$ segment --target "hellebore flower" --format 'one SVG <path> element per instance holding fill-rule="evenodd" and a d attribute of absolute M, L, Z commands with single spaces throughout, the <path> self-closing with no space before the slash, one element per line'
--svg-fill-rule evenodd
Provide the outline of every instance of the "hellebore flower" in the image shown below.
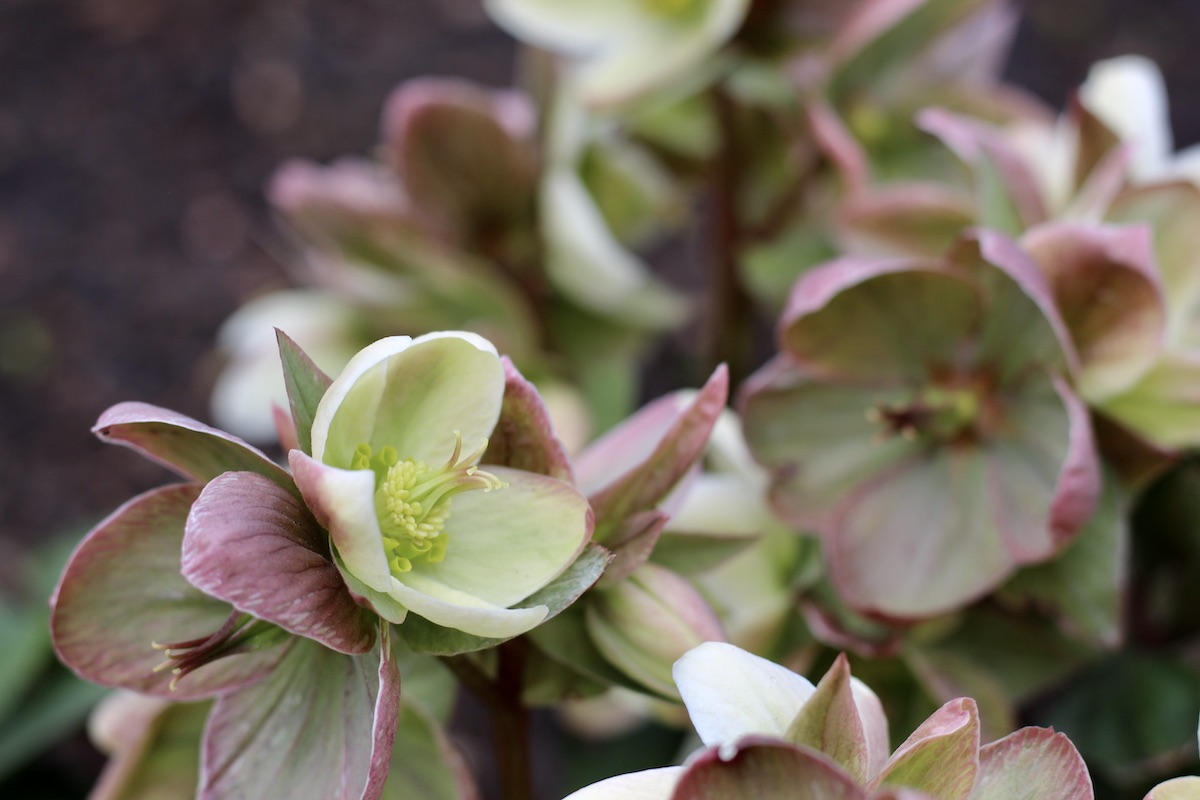
<path fill-rule="evenodd" d="M 1012 800 L 1026 797 L 1041 800 L 1090 800 L 1094 794 L 1083 760 L 1067 738 L 1048 729 L 1026 728 L 981 748 L 978 716 L 974 702 L 967 697 L 949 702 L 921 724 L 895 752 L 888 756 L 887 722 L 877 696 L 864 684 L 851 676 L 847 659 L 841 655 L 817 685 L 779 665 L 723 643 L 710 642 L 691 650 L 675 664 L 675 679 L 697 732 L 706 746 L 682 765 L 609 778 L 570 795 L 567 800 L 744 800 L 766 797 L 838 798 L 842 800 Z"/>
<path fill-rule="evenodd" d="M 131 447 L 192 481 L 154 489 L 130 500 L 87 534 L 71 557 L 52 598 L 51 632 L 59 657 L 80 676 L 102 684 L 181 701 L 215 697 L 204 732 L 198 797 L 312 796 L 377 799 L 386 776 L 399 710 L 399 677 L 383 624 L 356 603 L 329 555 L 328 538 L 303 503 L 290 476 L 260 452 L 232 436 L 175 413 L 139 403 L 123 403 L 104 412 L 94 430 L 103 439 Z M 312 731 L 337 731 L 337 735 L 312 736 Z"/>
<path fill-rule="evenodd" d="M 566 3 L 553 0 L 488 0 L 484 6 L 497 24 L 522 41 L 564 55 L 577 65 L 580 88 L 587 103 L 595 107 L 613 107 L 636 100 L 685 76 L 704 65 L 738 30 L 750 6 L 749 0 L 575 0 Z"/>
<path fill-rule="evenodd" d="M 759 461 L 772 471 L 771 499 L 783 519 L 821 535 L 831 578 L 843 600 L 857 611 L 894 619 L 918 619 L 955 609 L 995 588 L 1019 566 L 1048 560 L 1063 548 L 1090 518 L 1100 489 L 1097 459 L 1086 409 L 1065 380 L 1078 361 L 1041 272 L 1008 239 L 985 230 L 963 240 L 943 261 L 842 259 L 811 272 L 799 281 L 778 329 L 783 354 L 756 374 L 742 400 L 747 440 Z"/>
<path fill-rule="evenodd" d="M 384 618 L 400 625 L 410 611 L 439 626 L 482 637 L 507 638 L 533 629 L 547 616 L 548 607 L 510 608 L 554 580 L 580 553 L 591 535 L 591 512 L 585 498 L 564 481 L 507 467 L 481 468 L 478 463 L 499 418 L 505 387 L 505 368 L 491 343 L 470 333 L 433 333 L 418 338 L 394 337 L 381 340 L 360 351 L 328 388 L 316 408 L 311 431 L 312 456 L 293 449 L 289 460 L 303 496 L 331 537 L 335 558 L 350 588 Z"/>

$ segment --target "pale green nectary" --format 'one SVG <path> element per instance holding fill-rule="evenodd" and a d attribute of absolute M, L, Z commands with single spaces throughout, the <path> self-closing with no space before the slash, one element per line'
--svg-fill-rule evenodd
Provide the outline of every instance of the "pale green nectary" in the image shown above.
<path fill-rule="evenodd" d="M 505 384 L 504 367 L 492 344 L 473 334 L 454 332 L 382 339 L 359 352 L 330 386 L 316 409 L 312 430 L 312 457 L 294 450 L 289 457 L 299 488 L 330 535 L 338 562 L 349 585 L 386 619 L 401 624 L 410 611 L 438 625 L 478 636 L 504 638 L 522 633 L 538 625 L 548 613 L 546 607 L 511 608 L 552 580 L 574 560 L 591 534 L 591 514 L 586 500 L 570 485 L 552 478 L 506 467 L 479 468 L 478 462 L 499 417 Z"/>

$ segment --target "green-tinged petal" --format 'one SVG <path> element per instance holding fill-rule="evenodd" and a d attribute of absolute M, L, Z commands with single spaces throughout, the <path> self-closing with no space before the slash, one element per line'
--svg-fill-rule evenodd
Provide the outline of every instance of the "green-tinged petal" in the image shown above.
<path fill-rule="evenodd" d="M 868 478 L 919 451 L 921 446 L 898 436 L 882 437 L 883 429 L 869 418 L 871 410 L 885 405 L 898 407 L 911 401 L 911 392 L 904 387 L 840 385 L 820 382 L 779 357 L 755 373 L 744 385 L 741 404 L 747 442 L 758 461 L 773 471 L 770 499 L 777 513 L 798 527 L 818 526 L 847 493 Z"/>
<path fill-rule="evenodd" d="M 985 301 L 969 280 L 950 274 L 934 263 L 906 259 L 876 260 L 844 258 L 809 272 L 797 282 L 779 325 L 779 341 L 784 351 L 823 375 L 875 381 L 925 379 L 931 366 L 957 364 L 962 340 L 973 332 Z"/>
<path fill-rule="evenodd" d="M 540 624 L 548 616 L 548 608 L 543 605 L 526 608 L 508 608 L 491 603 L 415 571 L 405 574 L 403 582 L 393 578 L 388 595 L 412 612 L 437 625 L 482 637 L 501 639 L 512 637 L 528 631 Z"/>
<path fill-rule="evenodd" d="M 502 488 L 462 493 L 453 499 L 452 512 L 444 527 L 449 539 L 446 558 L 436 563 L 422 563 L 400 578 L 405 583 L 414 572 L 450 588 L 470 594 L 487 603 L 508 607 L 546 585 L 574 560 L 590 538 L 593 517 L 587 501 L 573 486 L 552 478 L 503 467 L 493 467 L 489 470 L 508 485 Z"/>
<path fill-rule="evenodd" d="M 684 771 L 684 767 L 672 766 L 615 776 L 580 789 L 568 796 L 565 800 L 670 800 L 673 791 Z"/>
<path fill-rule="evenodd" d="M 311 432 L 313 420 L 321 398 L 332 381 L 294 341 L 282 330 L 276 329 L 280 360 L 282 364 L 286 392 L 299 446 L 305 453 L 311 453 Z"/>
<path fill-rule="evenodd" d="M 1039 267 L 1007 236 L 980 228 L 964 238 L 948 257 L 953 265 L 976 280 L 988 302 L 987 312 L 980 320 L 976 360 L 990 369 L 996 382 L 1002 387 L 1019 381 L 1030 367 L 1035 365 L 1068 371 L 1072 374 L 1078 371 L 1078 356 L 1073 347 L 1069 332 L 1058 311 L 1050 284 Z"/>
<path fill-rule="evenodd" d="M 1118 396 L 1104 400 L 1099 409 L 1156 446 L 1168 450 L 1194 446 L 1200 442 L 1200 357 L 1192 354 L 1178 354 L 1168 353 L 1130 390 Z"/>
<path fill-rule="evenodd" d="M 680 298 L 667 287 L 654 279 L 645 264 L 618 242 L 575 171 L 563 168 L 550 171 L 541 188 L 541 225 L 546 244 L 545 269 L 554 286 L 575 304 L 621 323 L 639 328 L 662 329 L 674 327 L 683 320 L 687 310 Z"/>
<path fill-rule="evenodd" d="M 789 725 L 785 738 L 794 744 L 808 746 L 829 756 L 859 782 L 863 783 L 872 778 L 888 758 L 887 725 L 879 699 L 868 687 L 851 677 L 848 660 L 843 652 L 821 679 L 812 695 Z"/>
<path fill-rule="evenodd" d="M 798 748 L 776 739 L 750 736 L 725 747 L 709 749 L 690 762 L 670 800 L 795 800 L 801 796 L 806 800 L 866 800 L 867 795 L 857 783 L 824 754 L 805 748 Z"/>
<path fill-rule="evenodd" d="M 191 585 L 180 573 L 180 554 L 188 512 L 201 491 L 198 485 L 163 486 L 130 500 L 91 531 L 75 551 L 52 598 L 51 630 L 58 656 L 80 676 L 104 685 L 128 688 L 181 701 L 208 696 L 251 683 L 270 670 L 289 649 L 285 646 L 221 658 L 183 676 L 174 692 L 169 688 L 174 676 L 170 670 L 154 671 L 167 657 L 151 643 L 181 642 L 206 637 L 219 631 L 233 610 L 227 603 L 209 597 Z"/>
<path fill-rule="evenodd" d="M 1194 776 L 1189 776 L 1169 780 L 1154 787 L 1144 800 L 1200 800 L 1200 777 Z"/>
<path fill-rule="evenodd" d="M 993 487 L 986 457 L 973 447 L 915 458 L 863 482 L 844 502 L 825 533 L 830 575 L 842 598 L 855 609 L 897 618 L 919 618 L 952 609 L 987 592 L 1009 573 L 1014 563 L 1004 546 L 989 496 Z"/>
<path fill-rule="evenodd" d="M 288 456 L 296 482 L 316 520 L 329 531 L 336 554 L 347 571 L 366 586 L 380 592 L 387 592 L 392 584 L 374 499 L 375 489 L 375 474 L 369 470 L 347 470 L 327 466 L 295 449 Z"/>
<path fill-rule="evenodd" d="M 1190 345 L 1197 343 L 1194 330 L 1197 304 L 1200 299 L 1200 227 L 1194 223 L 1200 213 L 1200 187 L 1192 183 L 1177 182 L 1151 185 L 1123 192 L 1114 202 L 1105 218 L 1108 222 L 1149 225 L 1153 235 L 1155 257 L 1164 289 L 1164 298 L 1168 308 L 1168 328 L 1166 342 Z"/>
<path fill-rule="evenodd" d="M 813 684 L 804 677 L 778 664 L 724 642 L 707 642 L 687 652 L 674 664 L 673 677 L 693 724 L 702 741 L 709 746 L 724 744 L 749 734 L 760 734 L 782 738 L 803 706 L 815 691 Z"/>
<path fill-rule="evenodd" d="M 852 195 L 842 204 L 837 216 L 838 239 L 846 250 L 862 256 L 911 256 L 931 258 L 940 257 L 961 233 L 973 223 L 974 217 L 969 198 L 938 184 L 911 183 L 892 187 L 887 186 Z"/>
<path fill-rule="evenodd" d="M 1142 56 L 1129 55 L 1097 62 L 1090 67 L 1087 78 L 1079 89 L 1079 100 L 1123 141 L 1133 145 L 1133 169 L 1136 175 L 1147 177 L 1161 171 L 1173 149 L 1166 90 L 1162 74 L 1151 60 Z"/>
<path fill-rule="evenodd" d="M 665 697 L 676 698 L 678 694 L 672 675 L 672 665 L 690 649 L 706 641 L 725 641 L 725 635 L 719 620 L 698 590 L 684 578 L 654 563 L 646 563 L 614 586 L 595 591 L 584 606 L 586 628 L 591 639 L 607 660 L 638 682 Z"/>
<path fill-rule="evenodd" d="M 543 624 L 569 608 L 586 591 L 596 584 L 613 555 L 598 545 L 590 544 L 579 557 L 557 578 L 537 592 L 518 603 L 515 608 L 528 608 L 545 607 L 547 611 Z M 439 655 L 454 655 L 493 647 L 510 637 L 492 638 L 468 634 L 462 631 L 439 626 L 415 614 L 406 620 L 400 630 L 409 646 L 417 652 Z"/>
<path fill-rule="evenodd" d="M 138 402 L 124 402 L 111 407 L 102 414 L 92 430 L 102 440 L 126 446 L 192 480 L 205 482 L 227 471 L 248 471 L 262 474 L 291 491 L 295 489 L 288 474 L 264 454 L 238 438 L 175 412 Z"/>
<path fill-rule="evenodd" d="M 389 765 L 399 714 L 400 677 L 388 648 L 363 656 L 342 655 L 311 641 L 302 640 L 268 678 L 247 689 L 217 699 L 204 734 L 201 781 L 197 796 L 201 800 L 217 800 L 221 798 L 316 797 L 332 800 L 375 800 L 381 796 Z"/>
<path fill-rule="evenodd" d="M 569 456 L 563 442 L 556 436 L 549 409 L 535 386 L 523 377 L 506 356 L 501 358 L 506 377 L 505 392 L 499 419 L 482 460 L 483 463 L 501 465 L 556 478 L 571 483 L 575 483 Z"/>
<path fill-rule="evenodd" d="M 381 796 L 382 800 L 461 800 L 479 797 L 479 793 L 463 756 L 430 714 L 408 700 L 408 694 L 411 690 L 406 677 L 405 698 L 392 754 L 392 765 Z"/>
<path fill-rule="evenodd" d="M 1038 227 L 1023 238 L 1022 246 L 1048 276 L 1057 306 L 1071 335 L 1081 363 L 1080 392 L 1092 403 L 1128 388 L 1156 361 L 1163 343 L 1167 320 L 1165 303 L 1151 247 L 1150 230 L 1145 227 L 1104 227 L 1070 224 L 1051 224 Z"/>
<path fill-rule="evenodd" d="M 725 406 L 728 390 L 728 369 L 720 364 L 702 389 L 671 420 L 669 426 L 660 437 L 649 436 L 652 447 L 646 455 L 614 481 L 591 493 L 590 498 L 600 529 L 598 540 L 603 543 L 608 527 L 619 523 L 633 513 L 648 510 L 659 504 L 703 454 L 710 434 Z M 652 421 L 646 424 L 636 421 L 611 434 L 597 450 L 611 454 L 613 447 L 621 442 L 632 443 L 639 435 L 649 433 L 656 425 L 658 411 L 652 411 L 647 415 Z M 663 398 L 675 402 L 682 398 Z"/>
<path fill-rule="evenodd" d="M 563 3 L 556 0 L 485 0 L 484 7 L 496 23 L 520 40 L 548 50 L 583 56 L 596 52 L 608 38 L 637 26 L 644 21 L 645 13 L 637 0 L 585 0 L 581 2 Z"/>
<path fill-rule="evenodd" d="M 1092 783 L 1083 759 L 1067 737 L 1046 728 L 1026 727 L 984 747 L 979 752 L 980 766 L 977 784 L 969 800 L 1093 800 Z"/>
<path fill-rule="evenodd" d="M 403 186 L 415 207 L 461 237 L 468 238 L 483 230 L 495 230 L 504 226 L 525 223 L 531 211 L 536 174 L 533 141 L 537 119 L 531 100 L 521 92 L 492 90 L 458 78 L 422 77 L 405 82 L 392 94 L 385 107 L 383 125 L 389 163 L 403 179 Z M 488 153 L 488 158 L 480 160 L 479 153 Z"/>
<path fill-rule="evenodd" d="M 948 702 L 918 727 L 890 758 L 871 787 L 906 787 L 922 791 L 935 800 L 968 800 L 975 784 L 978 770 L 980 737 L 978 715 L 974 702 L 967 697 Z"/>
<path fill-rule="evenodd" d="M 194 797 L 199 775 L 199 753 L 202 730 L 211 706 L 207 703 L 174 703 L 129 692 L 120 692 L 108 696 L 97 708 L 89 722 L 89 731 L 95 743 L 110 754 L 110 759 L 89 796 L 89 800 L 184 800 Z"/>
<path fill-rule="evenodd" d="M 334 467 L 350 468 L 356 447 L 365 443 L 377 451 L 389 445 L 404 459 L 421 460 L 432 466 L 443 463 L 454 450 L 456 430 L 467 448 L 478 447 L 493 430 L 500 412 L 505 381 L 504 371 L 494 347 L 484 338 L 465 332 L 430 333 L 415 339 L 392 337 L 379 340 L 358 353 L 328 389 L 317 409 L 312 430 L 314 459 Z"/>
<path fill-rule="evenodd" d="M 588 104 L 596 108 L 612 108 L 641 98 L 676 81 L 689 77 L 711 63 L 717 52 L 739 27 L 750 5 L 749 0 L 694 0 L 693 5 L 702 5 L 701 11 L 689 10 L 682 19 L 663 22 L 648 14 L 633 31 L 583 64 L 579 73 L 579 87 Z"/>
<path fill-rule="evenodd" d="M 207 593 L 298 635 L 312 638 L 340 652 L 360 655 L 373 647 L 377 622 L 355 602 L 329 555 L 327 537 L 302 502 L 267 479 L 252 473 L 227 473 L 211 481 L 191 507 L 183 540 L 182 573 L 191 583 Z"/>

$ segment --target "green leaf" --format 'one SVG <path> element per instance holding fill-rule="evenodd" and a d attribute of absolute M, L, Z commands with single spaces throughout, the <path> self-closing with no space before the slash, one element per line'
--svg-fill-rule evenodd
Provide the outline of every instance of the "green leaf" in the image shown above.
<path fill-rule="evenodd" d="M 1128 493 L 1110 473 L 1107 477 L 1096 512 L 1075 541 L 1053 560 L 1021 571 L 1001 590 L 1003 594 L 1033 601 L 1037 605 L 1054 609 L 1064 622 L 1066 629 L 1086 641 L 1114 648 L 1122 640 L 1121 611 L 1128 560 Z"/>
<path fill-rule="evenodd" d="M 80 680 L 59 666 L 54 665 L 31 687 L 27 686 L 23 699 L 0 723 L 0 778 L 4 777 L 50 744 L 66 736 L 79 725 L 103 694 L 105 689 Z"/>
<path fill-rule="evenodd" d="M 589 544 L 575 561 L 557 578 L 538 591 L 516 604 L 513 608 L 528 608 L 543 605 L 550 609 L 543 624 L 563 611 L 598 580 L 612 557 L 611 553 L 596 544 Z M 418 652 L 447 656 L 489 648 L 499 644 L 507 639 L 481 637 L 436 625 L 416 615 L 411 615 L 397 629 L 411 648 Z"/>
<path fill-rule="evenodd" d="M 396 734 L 392 757 L 392 766 L 383 789 L 381 800 L 457 800 L 478 795 L 463 758 L 430 714 L 406 701 Z M 405 693 L 410 691 L 406 681 Z"/>
<path fill-rule="evenodd" d="M 300 447 L 307 455 L 312 453 L 311 429 L 318 403 L 332 381 L 285 332 L 276 329 L 277 339 L 291 414 Z"/>
<path fill-rule="evenodd" d="M 147 719 L 117 720 L 117 726 L 123 723 L 140 726 L 133 730 L 119 731 L 122 737 L 111 757 L 92 800 L 167 800 L 194 796 L 199 779 L 201 736 L 212 703 L 165 703 Z M 123 702 L 122 696 L 111 696 L 106 702 Z"/>
<path fill-rule="evenodd" d="M 1050 726 L 1066 734 L 1092 767 L 1116 779 L 1127 777 L 1165 755 L 1183 748 L 1194 749 L 1196 736 L 1196 710 L 1200 705 L 1200 678 L 1193 667 L 1164 656 L 1139 653 L 1122 653 L 1102 661 L 1072 679 L 1062 692 L 1037 706 L 1032 716 L 1037 724 Z"/>

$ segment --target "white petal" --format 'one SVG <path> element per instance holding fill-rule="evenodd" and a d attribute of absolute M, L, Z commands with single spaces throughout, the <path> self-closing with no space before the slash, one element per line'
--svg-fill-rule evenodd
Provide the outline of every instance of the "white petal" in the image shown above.
<path fill-rule="evenodd" d="M 1154 62 L 1144 57 L 1129 55 L 1098 62 L 1091 67 L 1086 81 L 1080 88 L 1080 97 L 1085 106 L 1116 132 L 1120 139 L 1134 145 L 1133 170 L 1136 175 L 1147 176 L 1159 170 L 1168 160 L 1173 147 L 1165 85 L 1160 71 Z"/>
<path fill-rule="evenodd" d="M 573 793 L 563 800 L 669 800 L 677 784 L 685 771 L 684 767 L 673 766 L 620 775 L 592 784 Z"/>
<path fill-rule="evenodd" d="M 803 677 L 780 665 L 726 643 L 707 642 L 692 649 L 675 663 L 673 675 L 693 724 L 705 745 L 715 746 L 751 733 L 783 737 L 800 709 L 815 690 L 813 684 Z"/>
<path fill-rule="evenodd" d="M 508 638 L 531 630 L 543 621 L 548 613 L 547 606 L 536 606 L 525 609 L 509 609 L 489 603 L 471 595 L 454 589 L 415 572 L 405 573 L 404 582 L 394 578 L 388 594 L 412 612 L 440 626 L 455 629 L 477 636 L 495 638 Z"/>

